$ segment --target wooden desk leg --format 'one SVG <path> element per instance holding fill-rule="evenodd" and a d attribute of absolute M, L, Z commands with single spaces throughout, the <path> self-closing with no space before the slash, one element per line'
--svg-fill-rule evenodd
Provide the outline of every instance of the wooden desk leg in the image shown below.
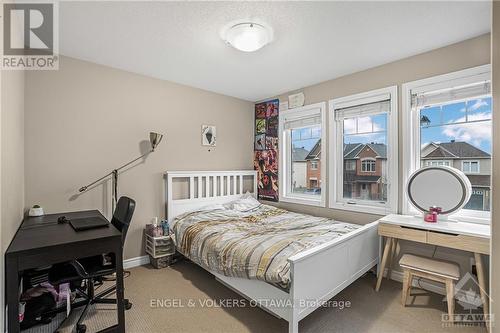
<path fill-rule="evenodd" d="M 480 253 L 474 253 L 474 256 L 476 264 L 478 279 L 478 281 L 480 289 L 481 300 L 483 305 L 483 312 L 485 316 L 485 319 L 489 319 L 489 301 L 487 293 L 487 287 L 485 281 L 485 277 L 484 268 L 482 260 L 482 257 Z M 489 322 L 490 321 L 486 320 L 486 326 L 489 331 Z"/>
<path fill-rule="evenodd" d="M 392 271 L 393 263 L 395 256 L 397 248 L 398 240 L 397 238 L 392 238 L 391 250 L 390 254 L 388 258 L 388 263 L 387 278 L 390 279 L 392 275 Z"/>
<path fill-rule="evenodd" d="M 15 333 L 20 332 L 19 317 L 18 318 L 19 310 L 19 275 L 17 258 L 6 256 L 5 266 L 6 278 L 6 303 L 8 307 L 8 316 L 7 320 L 8 330 L 9 333 Z"/>
<path fill-rule="evenodd" d="M 391 252 L 392 242 L 393 241 L 391 237 L 387 237 L 382 258 L 380 265 L 379 274 L 377 280 L 375 291 L 379 291 L 382 280 L 384 273 L 387 260 L 388 257 L 390 252 Z"/>
<path fill-rule="evenodd" d="M 121 243 L 118 250 L 117 249 L 115 253 L 116 261 L 116 293 L 117 301 L 118 323 L 118 328 L 117 332 L 121 333 L 125 333 L 125 323 L 124 292 L 123 269 L 123 261 Z"/>

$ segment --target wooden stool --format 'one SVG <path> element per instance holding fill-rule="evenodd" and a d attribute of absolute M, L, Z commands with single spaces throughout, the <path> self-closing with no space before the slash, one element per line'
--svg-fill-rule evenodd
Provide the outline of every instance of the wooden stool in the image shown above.
<path fill-rule="evenodd" d="M 460 277 L 459 265 L 453 262 L 435 259 L 408 254 L 404 254 L 399 262 L 400 266 L 403 267 L 404 271 L 402 295 L 402 305 L 406 307 L 407 297 L 411 289 L 413 277 L 420 277 L 443 283 L 445 284 L 449 318 L 450 321 L 453 321 L 454 309 L 454 289 L 455 283 Z"/>

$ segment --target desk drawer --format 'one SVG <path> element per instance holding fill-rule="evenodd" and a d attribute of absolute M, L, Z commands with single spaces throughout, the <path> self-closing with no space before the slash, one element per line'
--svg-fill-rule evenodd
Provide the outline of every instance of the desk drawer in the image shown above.
<path fill-rule="evenodd" d="M 460 235 L 444 233 L 432 231 L 427 231 L 427 243 L 435 245 L 448 247 L 473 252 L 484 254 L 489 254 L 490 250 L 490 244 L 489 239 L 485 238 L 468 236 L 466 235 Z"/>
<path fill-rule="evenodd" d="M 425 243 L 427 240 L 427 232 L 424 230 L 415 229 L 401 226 L 399 225 L 394 225 L 390 224 L 380 223 L 378 227 L 378 231 L 379 235 L 389 237 L 419 242 Z"/>

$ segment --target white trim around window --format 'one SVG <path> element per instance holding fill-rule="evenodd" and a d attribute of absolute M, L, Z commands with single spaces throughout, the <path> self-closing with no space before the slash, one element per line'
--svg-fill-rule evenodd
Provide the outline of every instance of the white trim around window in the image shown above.
<path fill-rule="evenodd" d="M 316 206 L 326 207 L 326 159 L 327 157 L 325 145 L 326 139 L 326 103 L 322 102 L 297 108 L 281 111 L 279 115 L 279 146 L 280 161 L 279 166 L 280 172 L 279 183 L 280 201 L 285 202 Z M 308 195 L 300 195 L 291 191 L 291 139 L 290 130 L 285 129 L 285 123 L 308 118 L 314 117 L 318 115 L 321 119 L 321 135 L 320 172 L 321 176 L 320 180 L 321 194 L 318 198 Z"/>
<path fill-rule="evenodd" d="M 361 171 L 364 172 L 376 172 L 376 159 L 372 158 L 364 158 L 362 159 L 361 160 Z"/>
<path fill-rule="evenodd" d="M 398 107 L 397 86 L 393 86 L 349 96 L 333 99 L 329 101 L 329 146 L 328 150 L 329 154 L 329 208 L 338 209 L 360 212 L 384 215 L 397 212 L 398 200 Z M 344 113 L 342 109 L 350 108 L 359 106 L 359 112 L 366 115 L 377 114 L 376 111 L 364 106 L 373 103 L 382 102 L 388 101 L 389 109 L 386 126 L 387 136 L 387 178 L 388 182 L 387 189 L 387 201 L 384 203 L 370 200 L 352 199 L 343 199 L 343 171 L 344 167 L 343 144 L 344 137 L 343 126 Z"/>
<path fill-rule="evenodd" d="M 402 174 L 403 178 L 402 199 L 402 210 L 403 214 L 415 215 L 417 212 L 409 203 L 406 192 L 406 183 L 409 177 L 416 169 L 420 167 L 420 125 L 419 113 L 412 109 L 412 93 L 422 93 L 443 90 L 473 84 L 480 82 L 486 82 L 491 80 L 491 65 L 488 64 L 455 72 L 406 83 L 402 85 L 402 125 L 403 163 Z M 449 217 L 451 219 L 468 222 L 479 223 L 489 223 L 490 219 L 490 212 L 486 212 L 462 209 L 462 211 Z"/>

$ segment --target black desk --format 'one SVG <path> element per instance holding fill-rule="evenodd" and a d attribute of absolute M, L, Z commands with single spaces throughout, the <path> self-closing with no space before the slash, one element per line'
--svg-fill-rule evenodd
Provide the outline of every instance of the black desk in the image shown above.
<path fill-rule="evenodd" d="M 125 332 L 124 299 L 123 270 L 121 233 L 114 227 L 93 229 L 76 232 L 69 223 L 57 224 L 58 217 L 65 215 L 68 219 L 92 217 L 103 217 L 99 211 L 91 210 L 47 215 L 40 217 L 26 217 L 23 221 L 6 252 L 5 257 L 6 289 L 6 303 L 8 307 L 8 333 L 16 333 L 20 331 L 18 319 L 19 295 L 19 273 L 25 270 L 85 257 L 107 253 L 114 253 L 116 258 L 116 280 L 117 288 L 116 292 L 118 313 L 118 324 L 106 329 L 100 332 Z"/>

